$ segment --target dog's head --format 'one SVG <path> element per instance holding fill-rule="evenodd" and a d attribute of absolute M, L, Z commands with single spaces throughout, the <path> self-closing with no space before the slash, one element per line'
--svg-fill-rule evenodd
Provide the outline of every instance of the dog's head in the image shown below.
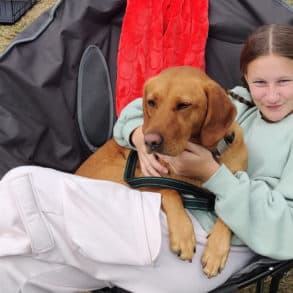
<path fill-rule="evenodd" d="M 236 115 L 236 109 L 223 89 L 203 72 L 193 67 L 185 66 L 179 66 L 177 67 L 171 67 L 163 71 L 158 75 L 147 80 L 144 86 L 143 103 L 144 118 L 143 131 L 146 145 L 148 152 L 157 152 L 172 156 L 176 156 L 184 150 L 188 141 L 197 142 L 211 150 L 216 147 L 217 143 L 222 139 L 234 120 Z"/>

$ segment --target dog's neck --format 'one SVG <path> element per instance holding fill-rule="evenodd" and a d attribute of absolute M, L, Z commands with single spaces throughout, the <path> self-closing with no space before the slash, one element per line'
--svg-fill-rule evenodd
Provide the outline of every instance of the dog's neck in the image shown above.
<path fill-rule="evenodd" d="M 219 141 L 215 142 L 213 145 L 209 146 L 203 145 L 199 136 L 195 136 L 197 137 L 192 137 L 189 141 L 195 144 L 198 144 L 204 147 L 210 151 L 212 152 L 215 148 L 216 150 L 217 144 L 218 146 Z"/>
<path fill-rule="evenodd" d="M 213 145 L 209 146 L 207 146 L 203 145 L 203 146 L 211 152 L 216 159 L 218 159 L 224 152 L 233 142 L 235 137 L 235 133 L 232 131 L 228 132 L 223 138 L 218 141 L 216 141 Z M 202 145 L 200 139 L 200 137 L 198 136 L 190 139 L 190 142 Z"/>
<path fill-rule="evenodd" d="M 200 139 L 200 137 L 198 136 L 194 136 L 196 137 L 191 137 L 189 141 L 192 143 L 197 144 L 201 144 Z"/>

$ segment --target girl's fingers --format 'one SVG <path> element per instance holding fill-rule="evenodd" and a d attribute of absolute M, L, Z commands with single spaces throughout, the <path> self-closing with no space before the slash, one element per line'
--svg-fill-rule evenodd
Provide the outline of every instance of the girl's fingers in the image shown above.
<path fill-rule="evenodd" d="M 152 160 L 151 165 L 152 168 L 158 172 L 162 174 L 166 174 L 168 173 L 168 169 L 165 167 L 155 158 L 156 159 Z"/>
<path fill-rule="evenodd" d="M 204 149 L 203 147 L 197 144 L 196 144 L 189 142 L 188 142 L 186 146 L 186 150 L 196 154 L 197 153 L 203 149 Z"/>
<path fill-rule="evenodd" d="M 151 176 L 160 177 L 160 173 L 155 170 L 157 169 L 155 169 L 149 165 L 145 166 L 147 165 L 142 165 L 141 168 L 141 170 L 144 176 Z"/>
<path fill-rule="evenodd" d="M 149 169 L 149 174 L 148 172 L 149 175 L 147 176 L 161 177 L 160 173 L 158 172 L 153 168 Z"/>
<path fill-rule="evenodd" d="M 160 162 L 158 162 L 154 154 L 151 155 L 147 154 L 148 155 L 141 155 L 140 160 L 141 167 L 142 171 L 145 176 L 162 176 L 159 174 L 164 174 L 168 173 L 168 169 L 161 165 Z"/>
<path fill-rule="evenodd" d="M 158 153 L 158 157 L 165 162 L 168 163 L 170 162 L 170 157 L 165 155 L 159 154 Z"/>

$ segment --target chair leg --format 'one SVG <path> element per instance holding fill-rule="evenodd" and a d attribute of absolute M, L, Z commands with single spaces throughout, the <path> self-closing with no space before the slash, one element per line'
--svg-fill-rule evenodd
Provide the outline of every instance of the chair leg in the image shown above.
<path fill-rule="evenodd" d="M 261 278 L 261 279 L 257 281 L 256 288 L 256 293 L 263 293 L 264 291 L 264 278 Z"/>
<path fill-rule="evenodd" d="M 279 273 L 281 274 L 278 274 L 273 277 L 272 278 L 270 285 L 270 289 L 269 292 L 272 293 L 277 293 L 279 286 L 280 281 L 284 275 L 284 273 Z"/>

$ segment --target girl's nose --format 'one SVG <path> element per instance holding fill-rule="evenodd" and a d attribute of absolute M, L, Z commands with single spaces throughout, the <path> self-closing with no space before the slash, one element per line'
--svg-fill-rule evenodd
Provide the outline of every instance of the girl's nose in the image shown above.
<path fill-rule="evenodd" d="M 268 87 L 267 96 L 267 101 L 271 103 L 277 103 L 277 102 L 279 99 L 280 98 L 280 94 L 277 87 L 275 85 L 271 85 Z"/>

